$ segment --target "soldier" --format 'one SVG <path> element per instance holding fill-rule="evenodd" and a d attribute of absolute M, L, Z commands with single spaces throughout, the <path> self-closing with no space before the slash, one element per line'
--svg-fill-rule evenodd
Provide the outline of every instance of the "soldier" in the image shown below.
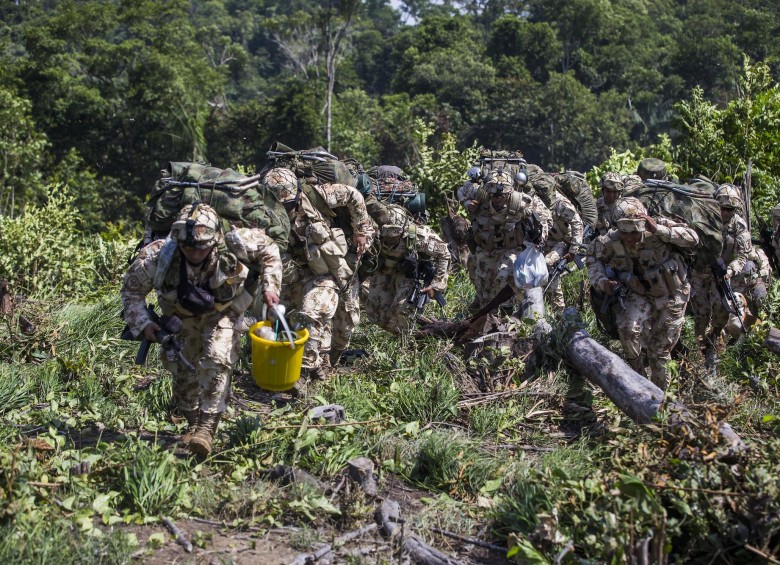
<path fill-rule="evenodd" d="M 576 247 L 582 244 L 584 228 L 582 220 L 575 206 L 561 192 L 555 191 L 551 208 L 552 222 L 545 245 L 545 258 L 549 271 L 562 258 L 571 260 L 576 252 Z M 565 309 L 565 302 L 561 285 L 561 277 L 557 277 L 550 285 L 549 290 L 551 294 L 550 302 L 556 311 L 561 312 Z"/>
<path fill-rule="evenodd" d="M 652 218 L 638 199 L 629 197 L 619 200 L 615 207 L 616 227 L 592 242 L 587 260 L 590 279 L 593 286 L 610 296 L 614 296 L 623 301 L 623 310 L 616 322 L 625 360 L 638 373 L 645 375 L 645 355 L 651 380 L 663 390 L 668 384 L 668 363 L 671 358 L 671 351 L 678 340 L 684 321 L 684 315 L 690 292 L 690 286 L 687 277 L 687 267 L 678 248 L 694 248 L 699 242 L 696 232 L 691 228 L 662 217 Z"/>
<path fill-rule="evenodd" d="M 172 361 L 163 354 L 162 363 L 173 375 L 173 394 L 175 403 L 188 422 L 188 428 L 182 439 L 196 455 L 205 456 L 211 452 L 213 437 L 226 406 L 231 374 L 238 357 L 243 313 L 254 301 L 256 278 L 249 272 L 259 273 L 263 298 L 269 306 L 278 305 L 282 274 L 282 267 L 278 248 L 264 230 L 257 228 L 234 229 L 224 236 L 220 228 L 220 218 L 212 208 L 204 204 L 194 203 L 183 208 L 174 222 L 168 239 L 154 241 L 143 248 L 125 275 L 121 292 L 125 320 L 134 336 L 141 335 L 152 343 L 161 327 L 150 319 L 146 306 L 146 295 L 154 289 L 163 314 L 178 316 L 183 321 L 180 336 L 183 345 L 182 354 L 196 369 L 193 373 L 179 360 Z"/>
<path fill-rule="evenodd" d="M 717 364 L 717 343 L 721 337 L 721 333 L 729 321 L 731 305 L 725 305 L 712 270 L 697 270 L 692 273 L 692 293 L 691 306 L 694 318 L 695 333 L 705 358 L 705 368 L 709 371 L 715 371 Z M 722 184 L 716 193 L 716 197 L 720 204 L 722 224 L 723 248 L 721 257 L 727 268 L 723 278 L 727 282 L 744 270 L 752 251 L 752 242 L 746 223 L 736 211 L 742 208 L 742 199 L 738 189 L 731 184 Z"/>
<path fill-rule="evenodd" d="M 433 299 L 436 292 L 443 292 L 447 287 L 450 254 L 447 246 L 431 228 L 415 221 L 411 214 L 399 205 L 387 205 L 380 222 L 379 233 L 381 245 L 378 268 L 363 285 L 363 292 L 365 313 L 369 321 L 392 333 L 399 334 L 408 331 L 411 317 L 416 307 L 408 302 L 420 274 L 429 269 L 432 279 L 429 285 L 418 290 Z"/>
<path fill-rule="evenodd" d="M 639 163 L 636 174 L 644 181 L 649 179 L 664 180 L 667 178 L 666 163 L 660 159 L 654 158 L 646 158 Z"/>
<path fill-rule="evenodd" d="M 624 189 L 624 183 L 622 178 L 618 173 L 612 172 L 606 172 L 602 177 L 600 184 L 602 191 L 602 196 L 595 202 L 598 210 L 598 218 L 596 228 L 599 235 L 604 235 L 611 229 L 615 227 L 613 216 L 614 205 L 621 196 Z"/>
<path fill-rule="evenodd" d="M 470 230 L 470 239 L 474 247 L 473 262 L 476 292 L 476 298 L 470 309 L 476 311 L 488 304 L 505 285 L 513 282 L 514 263 L 517 256 L 524 248 L 524 244 L 545 245 L 552 216 L 540 198 L 513 190 L 513 179 L 507 171 L 493 171 L 485 181 L 484 195 L 478 204 Z M 519 306 L 523 296 L 523 289 L 516 289 L 516 299 Z"/>
<path fill-rule="evenodd" d="M 287 210 L 291 222 L 290 255 L 285 264 L 284 295 L 311 322 L 302 365 L 309 377 L 326 378 L 332 364 L 348 345 L 352 333 L 359 320 L 359 282 L 353 267 L 346 261 L 349 248 L 343 229 L 336 227 L 336 209 L 345 209 L 348 214 L 356 256 L 360 257 L 370 245 L 374 232 L 361 194 L 355 188 L 340 184 L 311 184 L 308 179 L 299 181 L 290 169 L 276 168 L 270 170 L 266 177 L 266 185 L 277 193 Z"/>

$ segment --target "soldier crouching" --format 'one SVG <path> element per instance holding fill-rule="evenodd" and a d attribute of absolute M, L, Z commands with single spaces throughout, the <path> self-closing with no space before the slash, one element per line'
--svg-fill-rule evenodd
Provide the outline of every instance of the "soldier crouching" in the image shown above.
<path fill-rule="evenodd" d="M 220 230 L 220 218 L 211 207 L 196 202 L 183 208 L 174 222 L 168 239 L 155 241 L 143 248 L 125 275 L 121 292 L 125 320 L 134 336 L 141 335 L 152 343 L 161 327 L 150 319 L 146 306 L 146 296 L 155 289 L 162 314 L 178 316 L 182 321 L 181 333 L 182 356 L 194 366 L 194 372 L 178 359 L 172 360 L 162 355 L 163 366 L 173 375 L 173 401 L 187 419 L 188 428 L 182 439 L 195 455 L 206 456 L 211 452 L 213 439 L 221 414 L 225 411 L 231 374 L 238 357 L 244 312 L 252 305 L 259 275 L 264 299 L 269 306 L 278 304 L 282 267 L 278 248 L 262 230 L 245 228 L 229 231 L 227 239 Z"/>
<path fill-rule="evenodd" d="M 687 279 L 687 266 L 677 248 L 692 248 L 698 244 L 698 236 L 693 229 L 665 218 L 651 218 L 637 198 L 624 198 L 615 204 L 615 218 L 617 228 L 594 240 L 588 254 L 588 269 L 592 285 L 611 297 L 622 293 L 623 311 L 616 322 L 625 360 L 638 373 L 645 375 L 645 356 L 649 367 L 651 380 L 663 390 L 668 384 L 668 363 L 671 358 L 671 350 L 678 341 L 684 321 L 684 314 L 690 294 L 690 284 Z"/>

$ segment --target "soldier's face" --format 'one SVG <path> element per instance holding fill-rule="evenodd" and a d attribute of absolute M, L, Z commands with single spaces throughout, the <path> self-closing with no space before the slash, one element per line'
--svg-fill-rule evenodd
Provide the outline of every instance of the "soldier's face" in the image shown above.
<path fill-rule="evenodd" d="M 637 231 L 625 232 L 621 231 L 619 235 L 621 241 L 625 246 L 630 247 L 636 247 L 642 238 L 642 232 Z"/>
<path fill-rule="evenodd" d="M 607 189 L 605 188 L 603 192 L 604 196 L 604 203 L 610 205 L 617 201 L 620 195 L 620 191 L 618 190 Z"/>
<path fill-rule="evenodd" d="M 730 221 L 733 217 L 734 216 L 736 211 L 735 208 L 731 208 L 721 207 L 721 217 L 723 222 L 726 223 Z"/>
<path fill-rule="evenodd" d="M 213 247 L 202 249 L 194 247 L 181 245 L 180 248 L 187 262 L 195 266 L 199 265 L 207 258 Z"/>
<path fill-rule="evenodd" d="M 510 193 L 495 193 L 491 195 L 491 201 L 494 208 L 497 209 L 501 208 L 505 206 L 509 199 Z"/>

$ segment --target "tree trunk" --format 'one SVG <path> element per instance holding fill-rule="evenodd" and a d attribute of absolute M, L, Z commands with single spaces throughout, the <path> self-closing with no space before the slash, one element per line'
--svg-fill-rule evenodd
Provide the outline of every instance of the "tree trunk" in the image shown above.
<path fill-rule="evenodd" d="M 661 407 L 664 400 L 664 392 L 649 380 L 635 372 L 625 361 L 594 340 L 584 330 L 578 330 L 572 337 L 566 346 L 565 355 L 570 364 L 583 376 L 602 389 L 614 404 L 634 421 L 641 424 L 651 423 Z M 727 422 L 720 422 L 718 426 L 721 436 L 729 446 L 725 455 L 729 456 L 747 448 Z M 674 402 L 666 405 L 671 417 L 669 423 L 674 428 L 679 428 L 693 417 L 684 405 Z"/>
<path fill-rule="evenodd" d="M 769 332 L 763 343 L 765 347 L 774 353 L 780 356 L 780 332 L 777 328 L 771 327 Z"/>

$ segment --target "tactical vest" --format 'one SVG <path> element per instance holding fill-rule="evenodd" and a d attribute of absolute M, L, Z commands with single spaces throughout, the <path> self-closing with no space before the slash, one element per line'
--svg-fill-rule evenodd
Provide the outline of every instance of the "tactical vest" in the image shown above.
<path fill-rule="evenodd" d="M 523 213 L 521 206 L 523 197 L 529 196 L 513 190 L 506 208 L 500 211 L 491 213 L 490 202 L 481 198 L 482 205 L 472 225 L 474 241 L 478 247 L 486 251 L 492 251 L 496 249 L 513 249 L 522 246 L 524 237 L 520 223 L 523 218 Z"/>
<path fill-rule="evenodd" d="M 609 235 L 610 245 L 613 255 L 608 262 L 615 270 L 621 281 L 633 291 L 643 296 L 656 297 L 668 296 L 687 286 L 687 269 L 683 258 L 681 254 L 671 250 L 670 246 L 659 241 L 652 245 L 647 245 L 634 254 L 629 253 L 627 249 L 620 240 L 618 231 L 612 231 Z M 652 236 L 647 235 L 644 242 L 649 243 Z"/>
<path fill-rule="evenodd" d="M 240 263 L 236 257 L 222 244 L 216 247 L 218 258 L 209 257 L 207 264 L 203 268 L 212 273 L 207 280 L 206 288 L 214 297 L 215 311 L 222 312 L 230 308 L 241 315 L 253 302 L 255 297 L 244 286 L 249 272 L 248 268 Z M 183 318 L 192 317 L 193 314 L 180 305 L 178 299 L 178 290 L 180 282 L 180 275 L 183 258 L 175 241 L 166 239 L 161 247 L 157 270 L 153 283 L 154 287 L 158 294 L 158 300 L 164 314 L 175 314 Z"/>

